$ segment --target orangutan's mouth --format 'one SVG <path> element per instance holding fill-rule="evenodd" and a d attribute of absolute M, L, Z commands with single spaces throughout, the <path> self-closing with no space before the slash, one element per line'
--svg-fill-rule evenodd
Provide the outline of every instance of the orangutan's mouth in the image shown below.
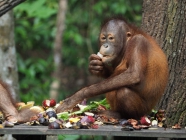
<path fill-rule="evenodd" d="M 112 55 L 102 54 L 99 52 L 97 54 L 100 58 L 107 57 L 112 57 Z"/>

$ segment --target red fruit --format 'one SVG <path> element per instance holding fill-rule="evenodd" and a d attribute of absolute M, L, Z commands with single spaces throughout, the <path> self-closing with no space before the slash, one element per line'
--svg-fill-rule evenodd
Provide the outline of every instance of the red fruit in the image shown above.
<path fill-rule="evenodd" d="M 56 105 L 56 101 L 53 99 L 51 99 L 50 102 L 50 107 L 54 107 Z"/>
<path fill-rule="evenodd" d="M 141 117 L 140 121 L 141 125 L 147 125 L 147 126 L 151 125 L 151 121 L 145 116 L 143 117 Z"/>
<path fill-rule="evenodd" d="M 92 116 L 88 116 L 88 122 L 90 123 L 94 123 L 95 121 L 95 120 Z"/>
<path fill-rule="evenodd" d="M 42 106 L 46 108 L 49 107 L 54 107 L 56 105 L 56 101 L 53 99 L 49 100 L 45 100 L 42 102 Z"/>
<path fill-rule="evenodd" d="M 91 127 L 93 129 L 98 129 L 100 127 L 96 124 L 92 124 Z"/>
<path fill-rule="evenodd" d="M 42 106 L 45 107 L 50 107 L 50 100 L 45 100 L 42 102 Z"/>

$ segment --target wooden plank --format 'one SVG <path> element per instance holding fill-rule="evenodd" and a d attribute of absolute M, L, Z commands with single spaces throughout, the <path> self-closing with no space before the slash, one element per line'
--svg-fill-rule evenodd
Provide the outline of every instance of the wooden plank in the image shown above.
<path fill-rule="evenodd" d="M 110 136 L 116 136 L 135 137 L 151 137 L 158 138 L 156 137 L 167 138 L 186 138 L 186 130 L 184 129 L 177 130 L 173 129 L 168 129 L 164 130 L 163 128 L 153 129 L 154 130 L 148 129 L 139 130 L 129 131 L 121 131 L 122 126 L 108 125 L 104 125 L 99 127 L 99 129 L 56 129 L 48 129 L 48 127 L 46 126 L 35 126 L 21 125 L 17 125 L 12 128 L 8 128 L 0 129 L 0 134 L 9 134 L 28 135 L 71 135 L 91 135 Z"/>

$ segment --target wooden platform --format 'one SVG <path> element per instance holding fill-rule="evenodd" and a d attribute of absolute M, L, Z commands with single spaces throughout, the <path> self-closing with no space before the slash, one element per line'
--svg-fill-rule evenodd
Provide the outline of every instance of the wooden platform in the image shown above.
<path fill-rule="evenodd" d="M 0 134 L 9 134 L 28 135 L 87 135 L 114 136 L 134 137 L 139 137 L 162 138 L 186 138 L 186 129 L 180 129 L 178 130 L 167 128 L 165 131 L 164 128 L 155 128 L 138 130 L 130 131 L 121 131 L 122 126 L 112 125 L 104 125 L 99 127 L 99 129 L 48 129 L 48 127 L 46 126 L 30 126 L 22 124 L 23 125 L 17 125 L 11 128 L 6 128 L 0 129 Z"/>

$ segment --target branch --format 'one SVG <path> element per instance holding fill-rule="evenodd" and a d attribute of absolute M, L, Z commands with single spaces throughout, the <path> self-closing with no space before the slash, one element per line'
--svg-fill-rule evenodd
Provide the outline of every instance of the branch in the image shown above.
<path fill-rule="evenodd" d="M 19 4 L 27 0 L 0 0 L 0 17 L 8 11 L 10 10 Z"/>

